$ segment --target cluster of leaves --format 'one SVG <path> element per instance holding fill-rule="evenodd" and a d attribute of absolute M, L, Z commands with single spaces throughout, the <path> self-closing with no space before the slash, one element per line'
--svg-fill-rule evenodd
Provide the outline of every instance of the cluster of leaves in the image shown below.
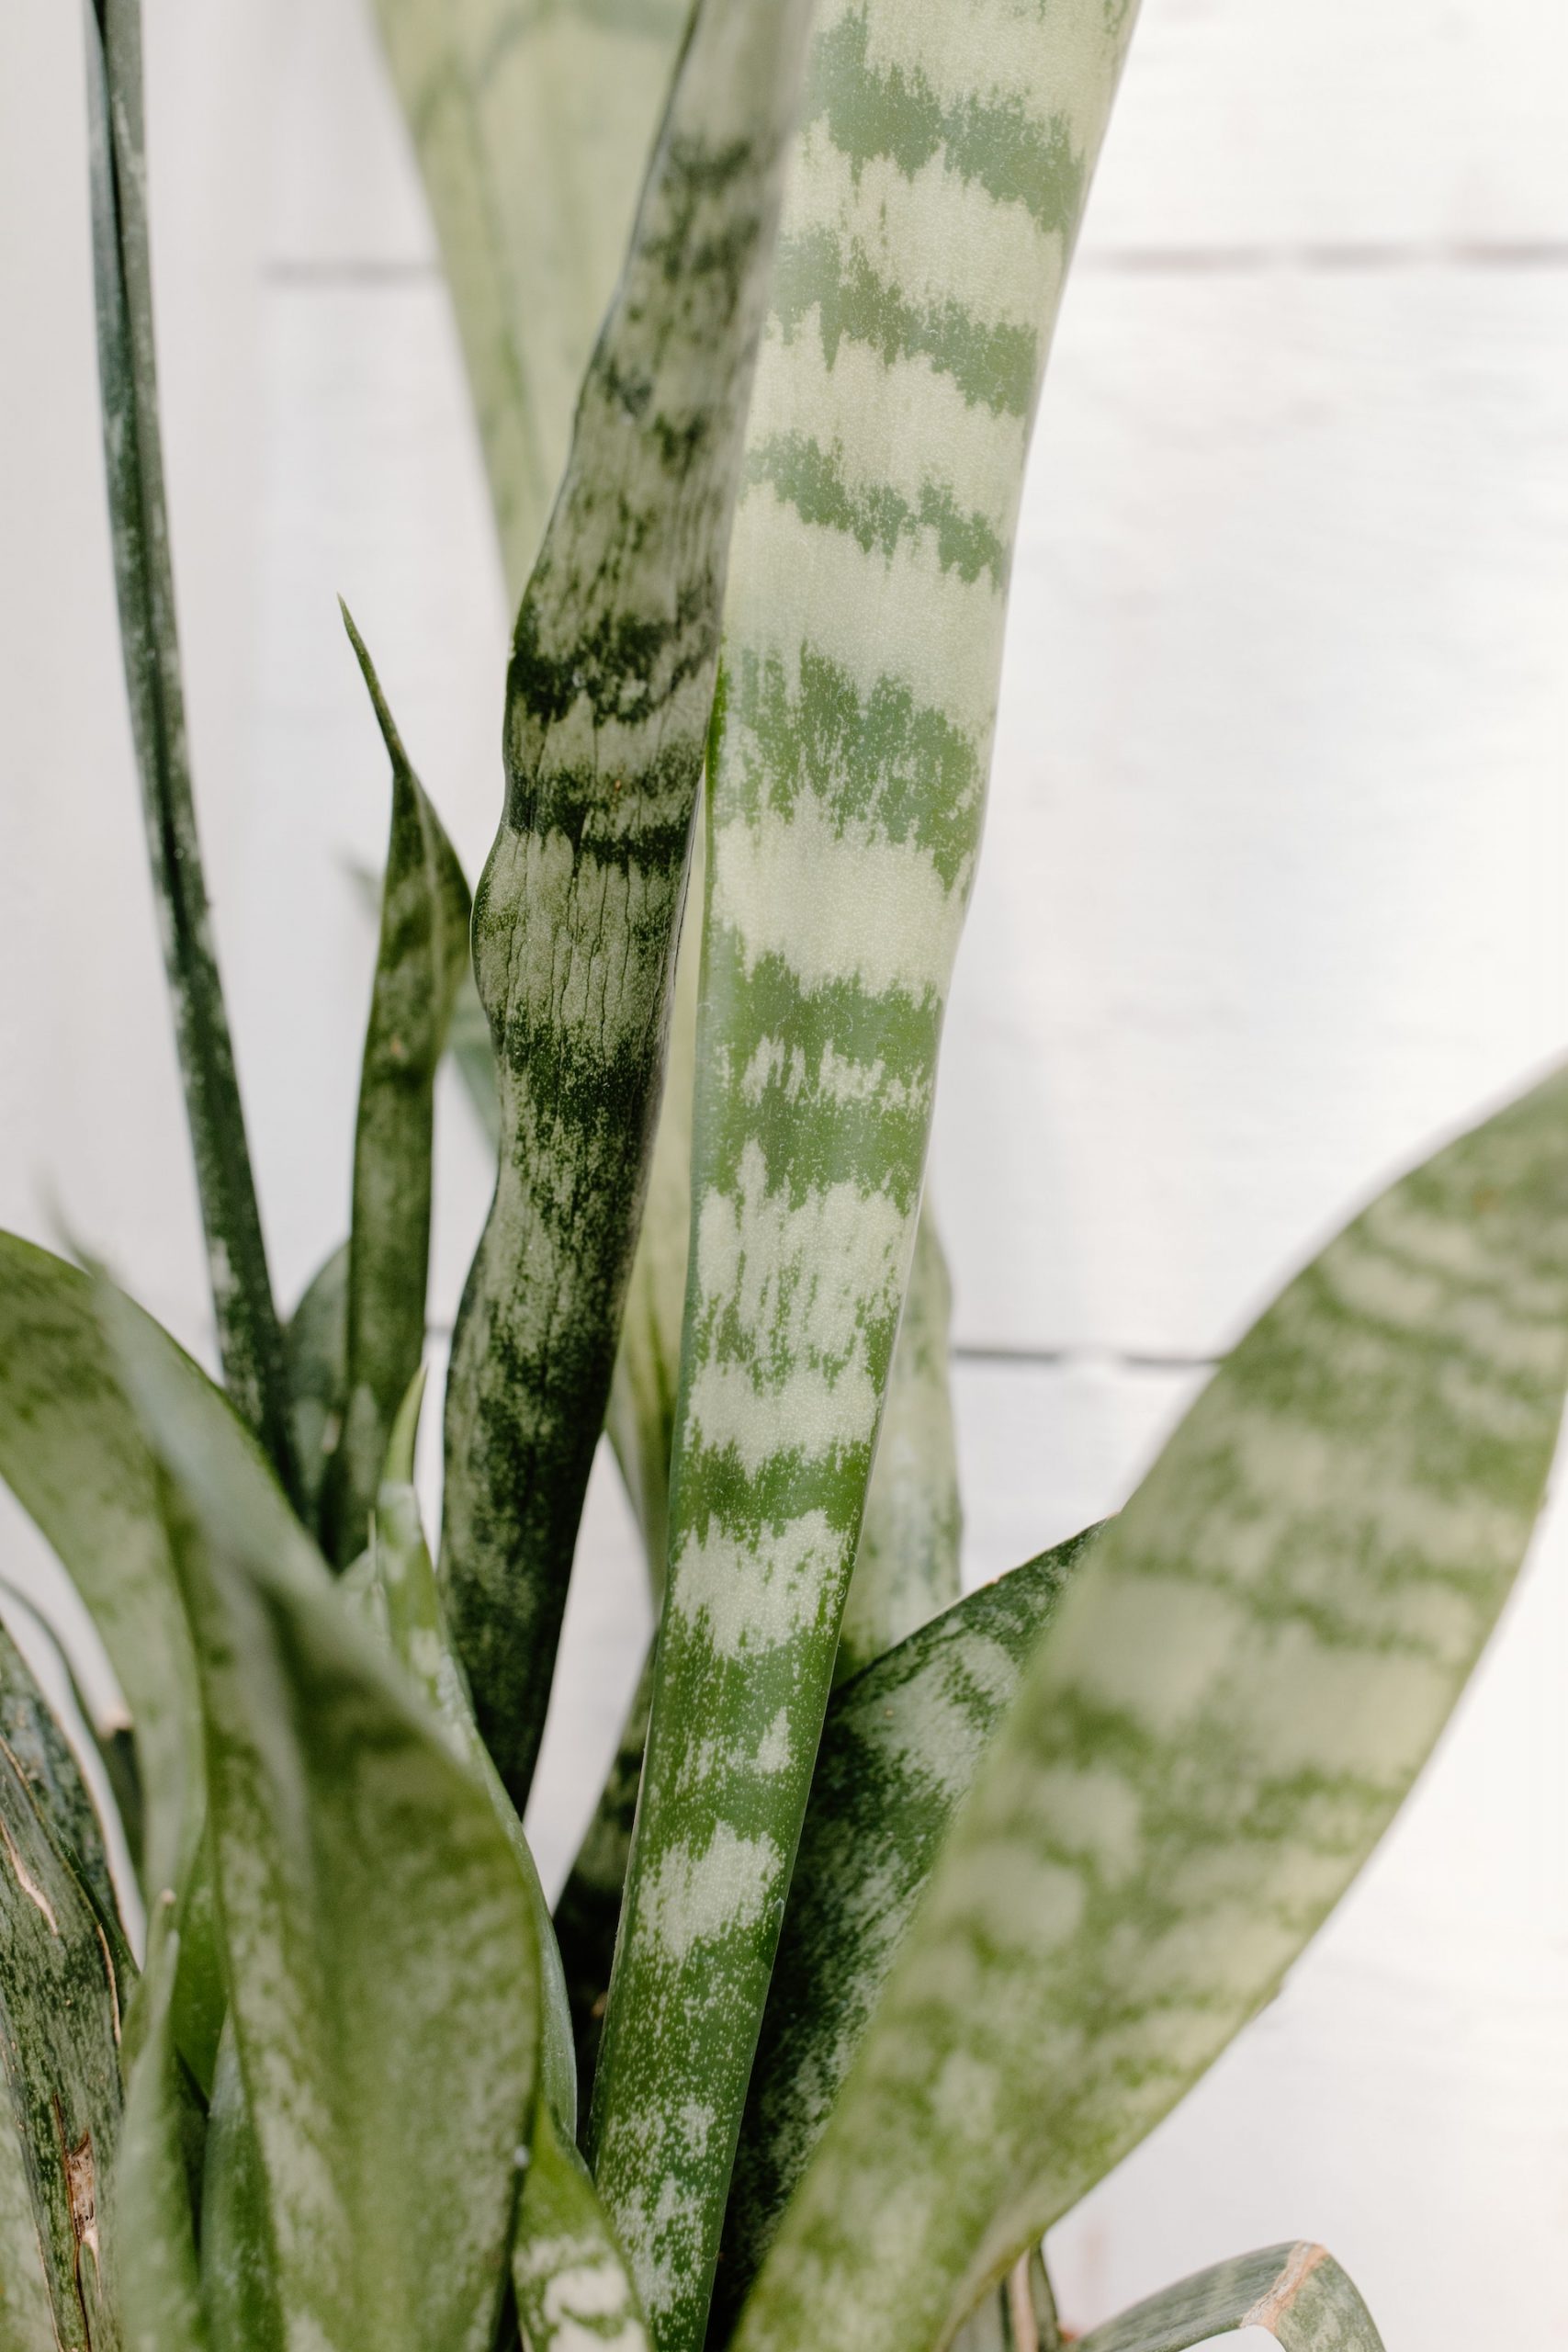
<path fill-rule="evenodd" d="M 206 908 L 184 733 L 152 369 L 137 0 L 91 0 L 86 25 L 106 450 L 128 683 L 213 1282 L 222 1389 L 100 1273 L 0 1236 L 0 1471 L 57 1551 L 96 1622 L 134 1725 L 102 1755 L 146 1916 L 141 1969 L 84 1773 L 17 1650 L 0 1635 L 0 2352 L 439 2351 L 615 2343 L 622 2352 L 1050 2350 L 1059 2341 L 1041 2236 L 1169 2108 L 1271 1991 L 1373 1845 L 1431 1747 L 1509 1588 L 1540 1502 L 1568 1378 L 1568 1079 L 1552 1078 L 1395 1183 L 1292 1282 L 1224 1363 L 1121 1516 L 960 1600 L 942 1260 L 919 1199 L 942 1003 L 979 835 L 1013 517 L 1049 331 L 1132 21 L 1128 0 L 821 0 L 697 1 L 688 28 L 652 0 L 519 14 L 504 0 L 378 0 L 447 256 L 519 615 L 507 682 L 501 830 L 473 901 L 351 624 L 392 770 L 391 820 L 355 1145 L 350 1233 L 283 1328 L 274 1306 Z M 590 1459 L 607 1421 L 644 1530 L 660 1628 L 592 1826 L 552 1919 L 523 1830 Z M 415 1497 L 436 1066 L 455 1054 L 496 1142 L 498 1182 L 453 1342 L 438 1569 Z M 1096 2332 L 1091 2352 L 1166 2352 L 1259 2324 L 1292 2352 L 1375 2352 L 1372 2321 L 1324 2250 L 1298 2243 L 1205 2272 Z"/>

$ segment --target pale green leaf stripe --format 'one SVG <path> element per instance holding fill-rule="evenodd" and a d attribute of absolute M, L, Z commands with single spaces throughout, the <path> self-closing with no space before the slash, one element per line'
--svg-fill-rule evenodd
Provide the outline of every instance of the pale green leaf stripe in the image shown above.
<path fill-rule="evenodd" d="M 1354 2283 L 1321 2245 L 1302 2242 L 1268 2249 L 1214 2267 L 1152 2297 L 1083 2339 L 1079 2352 L 1184 2352 L 1222 2334 L 1265 2328 L 1287 2352 L 1382 2352 L 1382 2338 Z"/>
<path fill-rule="evenodd" d="M 209 2352 L 209 2336 L 201 2304 L 189 2177 L 185 2143 L 186 2121 L 171 2017 L 179 1945 L 172 1926 L 172 1906 L 166 1899 L 155 1908 L 150 1926 L 149 1963 L 139 1992 L 141 2045 L 130 2071 L 113 2184 L 110 2220 L 121 2306 L 125 2352 Z"/>
<path fill-rule="evenodd" d="M 708 875 L 694 1161 L 694 1236 L 672 1490 L 671 1562 L 645 1782 L 594 2101 L 596 2171 L 663 2352 L 692 2352 L 701 2337 L 731 2158 L 829 1687 L 918 1212 L 942 1012 L 978 839 L 1003 631 L 1005 565 L 953 561 L 945 518 L 956 514 L 1010 548 L 1033 401 L 1074 235 L 1130 30 L 1131 7 L 1098 0 L 987 0 L 957 13 L 931 0 L 870 0 L 819 19 L 749 435 L 756 463 L 738 509 L 708 795 Z M 770 453 L 812 447 L 843 505 L 781 495 Z M 881 502 L 931 519 L 889 534 L 856 527 Z"/>
<path fill-rule="evenodd" d="M 798 1851 L 737 2154 L 716 2302 L 716 2324 L 727 2334 L 828 2121 L 956 1807 L 971 1785 L 987 1744 L 1054 1617 L 1060 1595 L 1098 1531 L 1090 1529 L 967 1596 L 836 1692 L 827 1718 Z"/>
<path fill-rule="evenodd" d="M 475 902 L 475 972 L 498 1049 L 503 1136 L 497 1191 L 457 1317 L 446 1399 L 444 1563 L 453 1629 L 470 1675 L 479 1723 L 515 1803 L 523 1804 L 537 1748 L 588 1470 L 604 1419 L 646 1175 L 688 845 L 710 709 L 733 500 L 808 1 L 699 0 L 621 281 L 582 393 L 566 481 L 515 627 L 508 681 L 505 810 Z"/>
<path fill-rule="evenodd" d="M 531 2152 L 513 2257 L 513 2274 L 525 2342 L 531 2352 L 646 2352 L 649 2346 L 636 2293 L 588 2170 L 567 2135 L 560 2134 L 546 2103 L 536 2104 Z"/>
<path fill-rule="evenodd" d="M 50 1832 L 78 1870 L 107 1918 L 118 1919 L 118 1907 L 99 1819 L 71 1745 L 10 1634 L 0 1624 L 0 1734 Z"/>
<path fill-rule="evenodd" d="M 373 1520 L 369 1550 L 348 1578 L 369 1620 L 419 1690 L 445 1731 L 453 1752 L 485 1785 L 514 1855 L 527 1894 L 539 1956 L 541 2025 L 540 2075 L 546 2098 L 570 2141 L 577 2129 L 577 2084 L 571 2024 L 565 1979 L 549 1910 L 523 1826 L 478 1733 L 465 1675 L 451 1645 L 413 1482 L 415 1445 L 423 1385 L 423 1373 L 406 1396 L 391 1433 Z"/>
<path fill-rule="evenodd" d="M 414 136 L 453 296 L 512 595 L 525 583 L 566 460 L 571 417 L 605 306 L 615 288 L 637 201 L 642 165 L 652 142 L 687 14 L 681 0 L 375 0 L 395 79 Z"/>
<path fill-rule="evenodd" d="M 119 2050 L 121 2006 L 130 1990 L 130 1962 L 116 1955 L 87 1891 L 45 1827 L 14 1756 L 0 1742 L 0 2059 L 8 2098 L 0 2126 L 18 2136 L 53 2316 L 53 2339 L 66 2352 L 113 2352 L 120 2342 L 102 2222 L 106 2188 L 114 2160 L 121 2108 Z"/>
<path fill-rule="evenodd" d="M 177 1883 L 201 1816 L 201 1745 L 194 1667 L 157 1498 L 154 1467 L 96 1318 L 88 1280 L 76 1269 L 18 1237 L 0 1233 L 0 1474 L 56 1552 L 90 1612 L 130 1713 L 147 1803 L 143 1883 L 152 1893 Z M 180 1375 L 194 1391 L 215 1394 L 197 1366 L 178 1355 Z"/>
<path fill-rule="evenodd" d="M 262 2262 L 274 2277 L 288 2344 L 314 2351 L 490 2352 L 515 2206 L 518 2154 L 533 2109 L 538 2053 L 538 1963 L 525 1889 L 489 1796 L 352 1614 L 286 1501 L 218 1400 L 191 1391 L 170 1343 L 102 1286 L 98 1301 L 166 1476 L 165 1505 L 197 1664 L 205 1730 L 211 1838 L 234 2045 L 259 2167 L 267 2233 Z"/>
<path fill-rule="evenodd" d="M 393 1420 L 423 1355 L 430 1238 L 435 1080 L 458 987 L 468 967 L 470 899 L 457 856 L 409 761 L 363 640 L 344 607 L 344 616 L 391 763 L 392 806 L 377 964 L 358 1096 L 344 1324 L 344 1363 L 341 1434 L 327 1470 L 322 1498 L 322 1549 L 340 1569 L 363 1552 Z"/>
<path fill-rule="evenodd" d="M 152 868 L 204 1226 L 220 1356 L 228 1389 L 290 1489 L 293 1476 L 282 1340 L 272 1295 L 223 997 L 210 928 L 191 786 L 160 445 L 147 229 L 139 0 L 85 0 L 94 270 L 108 502 L 124 664 Z"/>
<path fill-rule="evenodd" d="M 1393 1186 L 1292 1283 L 1216 1374 L 1066 1596 L 953 1826 L 814 2160 L 792 2202 L 735 2337 L 739 2352 L 780 2352 L 829 2337 L 844 2352 L 908 2352 L 938 2345 L 978 2291 L 1153 2126 L 1269 1995 L 1374 1846 L 1432 1746 L 1513 1581 L 1545 1488 L 1568 1374 L 1568 1078 L 1560 1073 Z"/>

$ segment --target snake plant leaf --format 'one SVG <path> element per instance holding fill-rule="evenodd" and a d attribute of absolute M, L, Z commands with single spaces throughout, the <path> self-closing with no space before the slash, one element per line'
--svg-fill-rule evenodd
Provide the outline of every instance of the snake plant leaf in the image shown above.
<path fill-rule="evenodd" d="M 1041 2248 L 1034 2246 L 1015 2264 L 1000 2285 L 988 2290 L 953 2335 L 948 2352 L 1061 2352 L 1063 2339 L 1055 2300 Z"/>
<path fill-rule="evenodd" d="M 242 2078 L 232 2023 L 226 2020 L 215 2064 L 205 2143 L 199 2234 L 199 2283 L 202 2306 L 214 2352 L 291 2352 L 268 2207 L 268 2184 Z"/>
<path fill-rule="evenodd" d="M 490 2352 L 515 2209 L 517 2149 L 526 2137 L 538 2064 L 538 1963 L 525 1890 L 487 1792 L 351 1611 L 283 1496 L 218 1401 L 174 1377 L 168 1351 L 104 1284 L 97 1302 L 165 1476 L 164 1500 L 197 1664 L 207 1750 L 209 1823 L 235 2057 L 263 2187 L 269 2261 L 289 2345 Z"/>
<path fill-rule="evenodd" d="M 950 1825 L 1032 1657 L 1049 1632 L 1061 1595 L 1100 1532 L 1093 1527 L 965 1597 L 835 1692 L 824 1729 L 737 2153 L 715 2314 L 721 2335 L 737 2312 L 837 2099 Z"/>
<path fill-rule="evenodd" d="M 186 2137 L 188 2106 L 182 2097 L 178 2057 L 172 2022 L 173 1996 L 179 1959 L 179 1939 L 172 1925 L 173 1904 L 161 1902 L 150 1925 L 150 1950 L 136 2004 L 141 2016 L 141 2046 L 130 2072 L 112 2190 L 111 2222 L 126 2352 L 209 2352 L 209 2339 L 201 2305 Z"/>
<path fill-rule="evenodd" d="M 454 301 L 512 596 L 525 584 L 565 464 L 577 394 L 617 277 L 637 203 L 642 165 L 653 139 L 687 17 L 683 0 L 571 0 L 545 11 L 521 12 L 505 0 L 375 0 L 395 81 L 413 134 Z"/>
<path fill-rule="evenodd" d="M 441 1596 L 423 1532 L 414 1481 L 414 1450 L 424 1383 L 423 1373 L 411 1386 L 394 1423 L 373 1521 L 371 1545 L 363 1566 L 352 1571 L 367 1617 L 421 1690 L 456 1754 L 486 1786 L 524 1880 L 540 1955 L 541 2087 L 569 2142 L 575 2135 L 578 2095 L 572 2030 L 562 1963 L 547 1904 L 525 1833 L 477 1730 L 465 1674 L 450 1642 Z"/>
<path fill-rule="evenodd" d="M 1354 2283 L 1321 2245 L 1302 2242 L 1266 2249 L 1213 2267 L 1152 2297 L 1081 2339 L 1080 2352 L 1182 2352 L 1225 2334 L 1255 2328 L 1266 2329 L 1287 2352 L 1382 2352 L 1382 2338 Z"/>
<path fill-rule="evenodd" d="M 455 853 L 408 759 L 365 644 L 345 607 L 343 615 L 390 758 L 392 784 L 390 834 L 382 895 L 379 944 L 358 1098 L 344 1321 L 344 1379 L 341 1434 L 328 1462 L 321 1501 L 323 1550 L 340 1569 L 364 1549 L 392 1423 L 423 1356 L 429 1260 L 435 1079 L 453 1007 L 468 959 L 470 896 Z"/>
<path fill-rule="evenodd" d="M 945 1261 L 929 1209 L 922 1204 L 903 1313 L 892 1356 L 879 1436 L 867 1489 L 864 1514 L 840 1630 L 834 1682 L 847 1681 L 959 1598 L 962 1520 L 949 1368 L 951 1290 Z"/>
<path fill-rule="evenodd" d="M 118 1905 L 98 1815 L 68 1739 L 9 1633 L 0 1625 L 0 1735 L 55 1842 L 73 1862 L 103 1913 L 112 1919 L 118 1917 Z"/>
<path fill-rule="evenodd" d="M 154 1892 L 177 1883 L 199 1830 L 202 1776 L 200 1728 L 190 1644 L 170 1561 L 152 1463 L 98 1322 L 87 1276 L 55 1256 L 15 1236 L 0 1234 L 0 1474 L 55 1550 L 93 1618 L 131 1715 L 147 1798 L 144 1884 Z M 196 1392 L 215 1395 L 204 1374 L 167 1340 L 175 1376 Z"/>
<path fill-rule="evenodd" d="M 568 2134 L 562 2133 L 547 2102 L 536 2105 L 534 2132 L 513 2258 L 513 2276 L 525 2344 L 536 2352 L 649 2352 L 649 2341 L 632 2282 L 588 2171 Z"/>
<path fill-rule="evenodd" d="M 190 775 L 159 430 L 147 222 L 139 0 L 85 0 L 93 253 L 108 504 L 124 663 L 152 868 L 205 1233 L 211 1289 L 226 1385 L 288 1487 L 292 1456 L 282 1339 L 273 1298 L 204 881 Z"/>
<path fill-rule="evenodd" d="M 116 1952 L 84 1883 L 48 1831 L 15 1757 L 0 1742 L 0 2055 L 8 2093 L 9 2122 L 20 2143 L 53 2317 L 53 2336 L 63 2352 L 109 2352 L 120 2343 L 102 2225 L 103 2191 L 115 2158 L 121 2109 L 119 2039 L 122 2001 L 130 1990 L 129 1961 Z"/>
<path fill-rule="evenodd" d="M 698 0 L 622 277 L 583 390 L 566 479 L 516 623 L 507 684 L 505 811 L 475 899 L 475 973 L 497 1046 L 503 1118 L 499 1183 L 457 1317 L 446 1396 L 443 1576 L 481 1729 L 514 1802 L 522 1808 L 537 1749 L 588 1471 L 604 1414 L 645 1182 L 691 829 L 711 703 L 732 505 L 809 0 Z"/>
<path fill-rule="evenodd" d="M 639 1787 L 652 1685 L 651 1645 L 626 1716 L 610 1772 L 555 1908 L 555 1927 L 565 1969 L 581 2100 L 588 2103 L 596 2065 Z"/>
<path fill-rule="evenodd" d="M 342 1438 L 347 1350 L 347 1311 L 350 1245 L 346 1239 L 323 1261 L 304 1290 L 286 1328 L 286 1363 L 300 1512 L 306 1526 L 319 1536 L 321 1531 L 321 1505 L 327 1473 Z"/>
<path fill-rule="evenodd" d="M 594 2170 L 663 2352 L 694 2352 L 702 2336 L 728 2175 L 834 1662 L 919 1204 L 942 1012 L 978 842 L 1003 637 L 1006 579 L 1032 412 L 1069 254 L 1132 24 L 1130 0 L 989 0 L 958 12 L 930 0 L 835 0 L 818 25 L 747 443 L 707 779 L 708 868 L 694 1125 L 693 1249 L 671 1490 L 671 1555 L 643 1790 L 593 2105 Z"/>
<path fill-rule="evenodd" d="M 493 1048 L 489 1022 L 479 996 L 470 967 L 466 967 L 452 1010 L 446 1047 L 484 1137 L 498 1150 L 501 1137 L 501 1112 Z"/>
<path fill-rule="evenodd" d="M 1422 1164 L 1371 1204 L 1282 1294 L 1224 1363 L 1071 1586 L 954 1820 L 841 2094 L 739 2321 L 738 2352 L 810 2343 L 827 2327 L 845 2352 L 937 2345 L 978 2291 L 1148 2132 L 1269 1997 L 1382 1835 L 1448 1717 L 1524 1555 L 1552 1458 L 1568 1374 L 1568 1074 L 1559 1073 Z"/>
<path fill-rule="evenodd" d="M 21 2143 L 7 2110 L 0 2120 L 0 2352 L 39 2352 L 54 2344 L 53 2324 L 40 2245 Z"/>

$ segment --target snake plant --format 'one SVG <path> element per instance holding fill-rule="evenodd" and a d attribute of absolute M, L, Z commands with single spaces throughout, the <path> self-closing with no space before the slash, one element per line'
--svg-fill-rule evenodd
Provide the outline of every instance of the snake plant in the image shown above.
<path fill-rule="evenodd" d="M 105 447 L 126 674 L 209 1261 L 220 1386 L 93 1263 L 0 1235 L 0 1471 L 56 1551 L 96 1623 L 133 1726 L 88 1774 L 15 1645 L 0 1638 L 0 2352 L 1054 2352 L 1061 2338 L 1041 2237 L 1187 2090 L 1270 1994 L 1378 1840 L 1454 1704 L 1529 1544 L 1568 1387 L 1568 1076 L 1551 1076 L 1396 1181 L 1292 1280 L 1222 1364 L 1120 1515 L 960 1598 L 944 1265 L 920 1198 L 944 1002 L 981 833 L 1013 526 L 1046 349 L 1134 13 L 1119 0 L 696 0 L 685 24 L 669 0 L 377 0 L 446 262 L 518 616 L 502 686 L 499 831 L 472 897 L 359 635 L 348 628 L 390 765 L 389 829 L 344 1240 L 285 1321 L 274 1305 L 205 891 L 184 724 L 152 345 L 137 0 L 84 0 Z M 592 1456 L 608 1428 L 644 1534 L 660 1628 L 589 1832 L 552 1916 L 523 1827 Z M 1323 2247 L 1290 2241 L 1197 2275 L 1094 2330 L 1091 2352 L 1168 2352 L 1260 2325 L 1291 2352 L 1376 2352 L 1371 2316 Z M 436 1069 L 458 1060 L 497 1152 L 494 1197 L 463 1296 L 446 1389 L 443 1518 L 428 1540 L 412 1472 L 423 1385 Z"/>

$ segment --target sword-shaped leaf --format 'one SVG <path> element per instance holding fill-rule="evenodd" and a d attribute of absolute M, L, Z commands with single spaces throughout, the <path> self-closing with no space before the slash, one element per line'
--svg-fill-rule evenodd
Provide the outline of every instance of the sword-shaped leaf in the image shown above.
<path fill-rule="evenodd" d="M 829 1711 L 798 1851 L 736 2159 L 715 2314 L 722 2332 L 740 2305 L 836 2101 L 952 1819 L 1055 1614 L 1060 1596 L 1099 1532 L 1091 1529 L 970 1594 L 837 1691 Z"/>
<path fill-rule="evenodd" d="M 345 1383 L 349 1245 L 346 1239 L 322 1262 L 302 1294 L 286 1328 L 286 1359 L 301 1514 L 307 1526 L 320 1533 L 322 1498 L 329 1469 L 342 1438 Z"/>
<path fill-rule="evenodd" d="M 636 2293 L 588 2170 L 544 2101 L 536 2105 L 531 2153 L 513 2257 L 513 2275 L 525 2343 L 532 2352 L 647 2352 L 649 2342 Z"/>
<path fill-rule="evenodd" d="M 85 0 L 94 270 L 108 503 L 124 662 L 153 880 L 206 1238 L 212 1295 L 226 1383 L 241 1414 L 256 1431 L 287 1486 L 292 1481 L 292 1453 L 282 1338 L 273 1301 L 230 1034 L 209 921 L 190 777 L 160 442 L 149 259 L 139 0 Z"/>
<path fill-rule="evenodd" d="M 354 1615 L 277 1488 L 220 1403 L 182 1381 L 171 1345 L 103 1286 L 98 1302 L 164 1474 L 164 1498 L 197 1661 L 207 1751 L 209 1826 L 235 2056 L 260 2178 L 267 2241 L 258 2251 L 274 2281 L 288 2342 L 353 2352 L 371 2342 L 389 2352 L 490 2352 L 513 2227 L 519 2148 L 526 2140 L 538 2063 L 538 1962 L 524 1881 L 484 1787 L 452 1754 L 437 1724 Z"/>
<path fill-rule="evenodd" d="M 1148 2299 L 1082 2339 L 1078 2352 L 1182 2352 L 1227 2333 L 1265 2328 L 1287 2352 L 1382 2352 L 1382 2339 L 1354 2283 L 1321 2245 L 1302 2242 L 1263 2250 L 1213 2267 Z"/>
<path fill-rule="evenodd" d="M 10 1634 L 0 1625 L 0 1734 L 53 1838 L 77 1868 L 106 1918 L 118 1919 L 118 1906 L 98 1816 L 71 1745 Z"/>
<path fill-rule="evenodd" d="M 375 0 L 395 80 L 414 137 L 455 305 L 512 595 L 523 591 L 564 468 L 577 394 L 623 258 L 641 178 L 687 17 L 683 0 L 573 0 L 543 11 L 520 11 L 504 0 Z"/>
<path fill-rule="evenodd" d="M 623 276 L 583 390 L 566 480 L 516 623 L 507 686 L 505 812 L 475 901 L 475 970 L 500 1064 L 502 1136 L 498 1188 L 458 1315 L 446 1396 L 443 1576 L 481 1729 L 515 1804 L 523 1804 L 538 1746 L 588 1470 L 603 1423 L 645 1181 L 692 820 L 707 729 L 741 434 L 770 258 L 808 0 L 698 0 Z"/>
<path fill-rule="evenodd" d="M 123 1951 L 117 1952 L 86 1888 L 47 1830 L 14 1755 L 0 1742 L 0 2053 L 9 2100 L 3 2126 L 18 2137 L 58 2343 L 67 2352 L 110 2352 L 121 2343 L 102 2227 L 104 2191 L 114 2158 L 120 2120 L 120 2017 L 132 1972 Z"/>
<path fill-rule="evenodd" d="M 835 0 L 818 27 L 748 441 L 707 784 L 708 864 L 694 1159 L 693 1249 L 671 1498 L 671 1559 L 642 1798 L 593 2105 L 595 2170 L 663 2352 L 693 2352 L 701 2340 L 728 2174 L 833 1667 L 919 1209 L 942 1009 L 978 841 L 1003 637 L 1006 582 L 1031 421 L 1069 254 L 1132 25 L 1128 0 L 986 0 L 959 11 L 927 0 Z"/>
<path fill-rule="evenodd" d="M 738 2352 L 782 2352 L 829 2333 L 844 2352 L 904 2352 L 938 2344 L 979 2290 L 1154 2126 L 1272 1992 L 1380 1838 L 1444 1724 L 1517 1571 L 1543 1495 L 1568 1380 L 1568 1077 L 1560 1073 L 1442 1151 L 1383 1194 L 1289 1285 L 1217 1373 L 1070 1588 L 955 1819 L 842 2092 L 739 2321 Z"/>
<path fill-rule="evenodd" d="M 191 2107 L 182 2089 L 171 2013 L 180 1946 L 172 1924 L 172 1906 L 164 1903 L 152 1914 L 147 1969 L 140 1987 L 141 2045 L 130 2075 L 112 2189 L 112 2229 L 125 2352 L 209 2352 L 209 2339 L 200 2301 L 187 2139 Z"/>
<path fill-rule="evenodd" d="M 392 808 L 376 972 L 361 1073 L 354 1158 L 353 1206 L 344 1312 L 344 1364 L 341 1430 L 326 1470 L 322 1498 L 322 1549 L 340 1569 L 364 1550 L 393 1420 L 423 1357 L 430 1237 L 435 1080 L 456 998 L 468 963 L 470 897 L 455 853 L 408 759 L 363 640 L 344 608 L 344 619 L 392 765 Z"/>

